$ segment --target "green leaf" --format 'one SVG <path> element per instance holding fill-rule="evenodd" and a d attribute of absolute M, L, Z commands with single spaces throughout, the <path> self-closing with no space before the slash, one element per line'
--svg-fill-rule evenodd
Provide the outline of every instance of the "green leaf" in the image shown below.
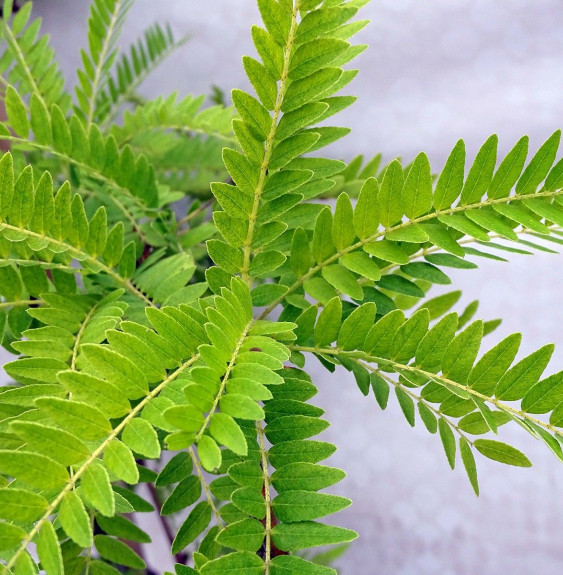
<path fill-rule="evenodd" d="M 363 248 L 366 252 L 376 257 L 389 262 L 401 265 L 408 264 L 410 260 L 404 249 L 396 243 L 388 240 L 382 240 L 376 242 L 365 244 Z"/>
<path fill-rule="evenodd" d="M 69 480 L 69 476 L 67 471 L 63 465 L 43 455 L 36 453 L 28 452 L 21 450 L 16 451 L 0 450 L 0 473 L 20 480 L 29 486 L 41 489 L 55 489 L 64 487 Z"/>
<path fill-rule="evenodd" d="M 461 458 L 468 477 L 476 495 L 479 495 L 479 487 L 477 475 L 477 471 L 474 457 L 468 442 L 464 437 L 459 437 L 459 446 Z"/>
<path fill-rule="evenodd" d="M 185 509 L 195 503 L 199 498 L 201 494 L 202 488 L 200 481 L 196 476 L 189 474 L 184 476 L 165 501 L 162 507 L 161 514 L 164 516 L 170 515 Z"/>
<path fill-rule="evenodd" d="M 251 263 L 249 272 L 252 277 L 258 277 L 270 274 L 277 275 L 272 273 L 279 268 L 286 260 L 286 256 L 281 252 L 277 250 L 269 250 L 258 253 L 254 256 Z"/>
<path fill-rule="evenodd" d="M 394 274 L 390 274 L 382 276 L 378 283 L 378 286 L 384 289 L 409 296 L 418 297 L 424 297 L 424 293 L 418 285 L 402 276 Z"/>
<path fill-rule="evenodd" d="M 165 419 L 173 425 L 182 430 L 188 432 L 198 432 L 204 424 L 204 417 L 200 410 L 190 405 L 178 405 L 167 409 L 164 413 Z"/>
<path fill-rule="evenodd" d="M 290 61 L 289 74 L 289 79 L 293 81 L 305 78 L 330 64 L 345 50 L 351 45 L 349 43 L 335 38 L 318 38 L 310 42 L 300 45 L 293 53 Z"/>
<path fill-rule="evenodd" d="M 512 334 L 506 338 L 482 356 L 472 369 L 468 381 L 469 385 L 477 391 L 484 393 L 492 394 L 501 377 L 507 372 L 517 354 L 522 338 L 521 334 Z"/>
<path fill-rule="evenodd" d="M 55 398 L 41 398 L 36 401 L 39 408 L 46 411 L 52 420 L 58 425 L 73 435 L 87 441 L 90 440 L 96 440 L 107 436 L 111 433 L 112 429 L 110 422 L 97 408 L 80 402 Z"/>
<path fill-rule="evenodd" d="M 266 512 L 265 500 L 260 488 L 246 487 L 242 487 L 233 491 L 230 498 L 234 505 L 245 514 L 256 518 L 260 520 L 264 519 Z"/>
<path fill-rule="evenodd" d="M 266 141 L 271 128 L 272 120 L 267 110 L 258 100 L 240 90 L 236 89 L 232 91 L 231 96 L 234 104 L 241 117 L 247 124 L 251 130 L 260 141 Z M 239 184 L 232 171 L 231 174 L 236 183 Z"/>
<path fill-rule="evenodd" d="M 308 462 L 294 462 L 286 465 L 276 470 L 271 477 L 271 481 L 276 490 L 279 494 L 289 491 L 298 490 L 316 491 L 330 486 L 342 480 L 346 475 L 342 470 L 335 468 L 323 466 Z"/>
<path fill-rule="evenodd" d="M 356 235 L 362 240 L 376 233 L 379 223 L 376 217 L 377 212 L 379 185 L 375 178 L 368 178 L 364 183 L 362 187 L 354 210 L 353 219 L 353 225 Z"/>
<path fill-rule="evenodd" d="M 350 542 L 357 538 L 357 533 L 351 530 L 324 524 L 307 521 L 290 524 L 281 523 L 275 526 L 272 532 L 272 539 L 275 545 L 280 549 L 284 551 L 293 551 L 313 547 Z"/>
<path fill-rule="evenodd" d="M 25 538 L 27 534 L 25 530 L 15 525 L 2 522 L 0 524 L 0 551 L 6 551 L 15 547 Z"/>
<path fill-rule="evenodd" d="M 275 80 L 279 80 L 282 74 L 284 61 L 283 54 L 283 50 L 281 46 L 275 42 L 273 37 L 263 29 L 253 25 L 252 30 L 252 37 L 258 53 L 268 71 Z"/>
<path fill-rule="evenodd" d="M 404 183 L 401 195 L 401 199 L 404 213 L 409 219 L 413 219 L 428 212 L 432 206 L 432 180 L 430 164 L 428 158 L 425 153 L 420 153 L 415 159 Z"/>
<path fill-rule="evenodd" d="M 139 474 L 134 457 L 130 449 L 124 443 L 114 438 L 107 446 L 104 451 L 104 464 L 112 473 L 120 479 L 131 485 L 136 484 L 139 480 Z"/>
<path fill-rule="evenodd" d="M 496 387 L 495 394 L 501 400 L 509 401 L 521 399 L 529 389 L 533 385 L 538 381 L 550 360 L 554 350 L 554 344 L 549 344 L 524 358 L 503 375 Z"/>
<path fill-rule="evenodd" d="M 181 526 L 172 544 L 171 549 L 172 553 L 175 554 L 181 551 L 198 537 L 207 527 L 211 520 L 211 507 L 207 501 L 200 501 L 192 510 Z"/>
<path fill-rule="evenodd" d="M 0 518 L 13 521 L 24 523 L 32 522 L 38 519 L 48 508 L 48 503 L 46 499 L 40 495 L 30 491 L 14 488 L 4 488 L 0 490 Z"/>
<path fill-rule="evenodd" d="M 113 535 L 127 540 L 142 543 L 151 543 L 151 537 L 130 520 L 122 516 L 117 516 L 109 518 L 97 514 L 96 521 L 105 533 L 109 535 Z"/>
<path fill-rule="evenodd" d="M 246 552 L 235 552 L 218 558 L 208 562 L 199 569 L 200 575 L 232 575 L 235 573 L 238 575 L 261 575 L 264 571 L 264 565 L 263 561 L 256 553 Z"/>
<path fill-rule="evenodd" d="M 308 272 L 312 264 L 312 257 L 308 238 L 307 234 L 303 228 L 299 227 L 294 232 L 292 241 L 290 262 L 292 271 L 298 276 L 303 276 Z"/>
<path fill-rule="evenodd" d="M 240 551 L 256 552 L 261 546 L 264 540 L 265 532 L 264 526 L 256 519 L 248 518 L 234 523 L 233 523 L 224 528 L 217 536 L 216 541 L 223 546 Z"/>
<path fill-rule="evenodd" d="M 373 281 L 378 281 L 381 277 L 381 272 L 378 266 L 373 259 L 369 257 L 367 253 L 361 252 L 351 252 L 343 255 L 339 260 L 341 264 L 351 271 Z"/>
<path fill-rule="evenodd" d="M 221 451 L 214 440 L 210 437 L 204 434 L 198 442 L 198 453 L 202 466 L 208 471 L 212 472 L 218 469 L 221 465 L 222 458 Z"/>
<path fill-rule="evenodd" d="M 423 369 L 435 372 L 439 370 L 442 358 L 447 347 L 454 337 L 458 324 L 458 318 L 456 313 L 450 313 L 444 317 L 425 334 L 416 350 L 416 364 Z"/>
<path fill-rule="evenodd" d="M 479 439 L 474 442 L 475 448 L 483 455 L 488 458 L 506 464 L 521 467 L 531 467 L 531 463 L 525 455 L 514 447 L 498 441 L 485 439 Z"/>
<path fill-rule="evenodd" d="M 490 199 L 502 198 L 509 196 L 514 185 L 520 176 L 527 156 L 529 138 L 524 135 L 502 161 L 493 178 L 487 194 Z"/>
<path fill-rule="evenodd" d="M 460 420 L 459 425 L 460 429 L 474 435 L 484 434 L 490 431 L 491 427 L 491 422 L 486 422 L 481 412 L 473 412 L 466 415 Z M 504 412 L 498 411 L 491 411 L 490 415 L 494 418 L 494 424 L 493 426 L 497 428 L 511 420 L 510 416 Z"/>
<path fill-rule="evenodd" d="M 172 457 L 167 463 L 162 470 L 155 481 L 155 485 L 159 487 L 169 485 L 177 482 L 183 479 L 192 472 L 193 464 L 189 454 L 186 452 L 180 452 Z"/>
<path fill-rule="evenodd" d="M 557 129 L 540 148 L 534 156 L 518 181 L 516 185 L 516 194 L 523 195 L 535 193 L 537 188 L 546 177 L 555 159 L 561 138 L 561 131 Z"/>
<path fill-rule="evenodd" d="M 447 347 L 442 360 L 442 372 L 446 378 L 462 384 L 466 384 L 470 372 L 480 347 L 483 330 L 483 323 L 479 320 L 469 325 L 464 331 L 457 335 L 451 343 Z"/>
<path fill-rule="evenodd" d="M 334 569 L 308 561 L 298 556 L 280 555 L 273 558 L 270 564 L 270 571 L 271 575 L 334 575 L 337 573 Z"/>
<path fill-rule="evenodd" d="M 388 228 L 400 221 L 403 214 L 403 209 L 401 200 L 401 196 L 404 182 L 403 171 L 399 160 L 393 160 L 386 169 L 377 198 L 378 209 L 376 213 L 376 219 L 380 221 L 384 227 Z M 407 261 L 396 263 L 409 263 Z"/>
<path fill-rule="evenodd" d="M 563 400 L 563 372 L 558 372 L 537 383 L 531 387 L 522 400 L 521 406 L 522 410 L 528 413 L 546 413 L 556 408 Z"/>
<path fill-rule="evenodd" d="M 378 404 L 383 410 L 387 407 L 390 390 L 389 384 L 377 373 L 370 373 L 370 381 L 376 400 Z"/>
<path fill-rule="evenodd" d="M 427 309 L 422 308 L 404 323 L 399 328 L 394 335 L 391 347 L 391 358 L 399 363 L 406 363 L 414 356 L 421 341 L 428 331 L 430 317 Z"/>
<path fill-rule="evenodd" d="M 294 490 L 287 491 L 276 496 L 272 503 L 273 508 L 277 518 L 281 521 L 287 523 L 292 523 L 320 518 L 337 512 L 351 505 L 351 500 L 338 496 L 318 493 L 308 490 Z"/>
<path fill-rule="evenodd" d="M 393 310 L 380 319 L 371 329 L 366 338 L 364 345 L 366 351 L 374 356 L 387 357 L 390 352 L 391 343 L 396 332 L 406 319 L 402 310 Z"/>
<path fill-rule="evenodd" d="M 68 491 L 65 495 L 61 504 L 59 515 L 59 519 L 64 530 L 69 537 L 77 544 L 84 548 L 88 548 L 92 546 L 93 538 L 90 519 L 80 498 L 75 491 Z"/>
<path fill-rule="evenodd" d="M 369 331 L 374 323 L 376 312 L 376 305 L 372 302 L 368 302 L 355 309 L 346 319 L 342 324 L 338 337 L 338 347 L 345 351 L 352 350 L 361 349 L 363 343 Z"/>
<path fill-rule="evenodd" d="M 245 456 L 248 450 L 246 440 L 243 433 L 232 417 L 223 413 L 214 413 L 209 424 L 209 431 L 211 435 L 217 442 L 226 447 L 238 455 Z"/>
<path fill-rule="evenodd" d="M 359 300 L 363 299 L 363 290 L 352 273 L 343 266 L 338 264 L 322 267 L 322 274 L 325 280 L 337 290 L 353 298 Z"/>
<path fill-rule="evenodd" d="M 5 102 L 6 112 L 11 126 L 16 134 L 22 138 L 27 139 L 29 135 L 29 127 L 28 114 L 25 105 L 16 90 L 12 86 L 8 86 L 5 96 Z"/>
<path fill-rule="evenodd" d="M 63 575 L 64 571 L 62 554 L 54 527 L 49 521 L 44 521 L 41 527 L 36 541 L 37 547 L 37 551 L 41 564 L 47 575 Z"/>
<path fill-rule="evenodd" d="M 269 167 L 272 171 L 276 171 L 282 169 L 294 159 L 312 149 L 314 145 L 318 142 L 320 135 L 315 132 L 299 132 L 284 140 L 275 146 L 272 152 Z"/>
<path fill-rule="evenodd" d="M 327 458 L 334 453 L 337 447 L 330 443 L 317 441 L 299 440 L 289 441 L 280 443 L 271 447 L 269 451 L 269 459 L 273 466 L 277 468 L 294 463 L 300 462 L 317 463 Z"/>
<path fill-rule="evenodd" d="M 81 477 L 81 482 L 82 492 L 89 503 L 104 515 L 112 517 L 115 513 L 115 502 L 114 495 L 109 477 L 107 472 L 103 465 L 97 460 L 86 467 Z"/>
<path fill-rule="evenodd" d="M 258 0 L 258 5 L 262 19 L 268 31 L 279 45 L 285 46 L 290 32 L 291 20 L 291 12 L 285 7 L 274 0 Z"/>
<path fill-rule="evenodd" d="M 353 220 L 353 208 L 349 197 L 345 192 L 338 196 L 333 220 L 332 231 L 332 236 L 333 242 L 339 252 L 353 243 L 355 237 L 355 233 L 352 222 Z"/>
<path fill-rule="evenodd" d="M 443 285 L 447 285 L 451 283 L 451 281 L 449 277 L 436 267 L 431 264 L 423 262 L 412 262 L 400 268 L 403 273 L 415 278 L 424 280 L 436 284 Z"/>
<path fill-rule="evenodd" d="M 260 420 L 264 418 L 264 411 L 255 401 L 246 396 L 239 394 L 230 393 L 223 396 L 220 401 L 220 407 L 222 412 L 238 419 L 244 419 L 256 421 Z"/>
<path fill-rule="evenodd" d="M 481 198 L 491 182 L 496 162 L 498 139 L 498 135 L 493 135 L 488 138 L 479 151 L 469 172 L 461 194 L 461 203 L 465 205 L 479 202 Z"/>
<path fill-rule="evenodd" d="M 90 453 L 86 445 L 78 438 L 62 430 L 37 423 L 20 421 L 16 421 L 10 425 L 10 429 L 25 441 L 28 449 L 41 453 L 66 466 L 77 464 L 81 462 L 88 457 Z"/>
<path fill-rule="evenodd" d="M 452 429 L 448 423 L 444 419 L 440 418 L 438 422 L 438 426 L 439 434 L 450 466 L 453 470 L 455 466 L 456 444 Z"/>
<path fill-rule="evenodd" d="M 273 110 L 275 106 L 277 94 L 276 77 L 271 75 L 266 67 L 254 59 L 247 56 L 243 56 L 243 63 L 246 73 L 260 100 L 267 110 Z"/>
<path fill-rule="evenodd" d="M 395 392 L 399 405 L 402 411 L 410 426 L 413 427 L 415 426 L 415 412 L 414 403 L 410 396 L 400 387 L 396 387 Z"/>
<path fill-rule="evenodd" d="M 101 557 L 109 561 L 134 569 L 145 569 L 146 565 L 143 559 L 130 547 L 121 541 L 105 535 L 96 535 L 94 538 L 94 544 Z"/>
<path fill-rule="evenodd" d="M 107 379 L 113 383 L 126 394 L 129 399 L 137 399 L 148 394 L 149 389 L 148 385 L 148 381 L 144 374 L 132 361 L 120 354 L 114 351 L 108 345 L 100 345 L 87 343 L 82 346 L 81 350 L 87 360 L 101 377 Z"/>
<path fill-rule="evenodd" d="M 437 181 L 433 199 L 434 208 L 438 211 L 449 208 L 452 204 L 459 196 L 463 187 L 465 159 L 465 144 L 463 140 L 459 140 L 454 147 L 447 160 L 444 168 Z"/>
<path fill-rule="evenodd" d="M 342 69 L 327 67 L 316 72 L 305 78 L 291 82 L 287 90 L 281 109 L 285 113 L 290 112 L 304 105 L 312 102 L 316 100 L 329 90 L 332 86 L 336 84 L 343 74 Z"/>
<path fill-rule="evenodd" d="M 131 449 L 135 452 L 143 456 L 152 459 L 157 459 L 160 455 L 160 445 L 158 439 L 157 433 L 149 422 L 140 418 L 134 418 L 127 423 L 122 433 L 122 441 Z"/>
<path fill-rule="evenodd" d="M 335 341 L 338 336 L 341 327 L 342 305 L 342 300 L 338 296 L 331 299 L 322 310 L 319 316 L 316 324 L 314 333 L 315 343 L 318 347 L 322 347 Z"/>

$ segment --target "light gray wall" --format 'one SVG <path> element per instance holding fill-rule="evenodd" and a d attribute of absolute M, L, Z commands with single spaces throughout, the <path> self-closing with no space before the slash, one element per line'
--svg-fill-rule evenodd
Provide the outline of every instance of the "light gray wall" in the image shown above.
<path fill-rule="evenodd" d="M 534 470 L 511 469 L 479 458 L 482 497 L 475 499 L 461 469 L 450 473 L 439 442 L 419 425 L 411 431 L 395 405 L 382 414 L 371 397 L 363 399 L 348 376 L 340 372 L 330 378 L 317 367 L 315 371 L 321 402 L 333 424 L 325 437 L 340 447 L 332 462 L 350 473 L 338 492 L 354 499 L 356 504 L 337 519 L 361 533 L 361 538 L 351 546 L 343 575 L 448 575 L 557 573 L 563 569 L 563 545 L 559 534 L 563 527 L 563 476 L 560 463 L 543 447 L 515 429 L 501 435 L 522 447 L 534 462 Z M 560 0 L 447 0 L 374 0 L 363 12 L 373 22 L 359 37 L 372 48 L 357 61 L 362 71 L 351 91 L 361 97 L 357 105 L 339 118 L 341 124 L 353 126 L 353 133 L 331 152 L 348 159 L 359 153 L 411 158 L 423 148 L 439 168 L 457 139 L 463 136 L 472 154 L 491 132 L 499 132 L 503 153 L 524 133 L 528 133 L 535 148 L 562 123 L 563 113 L 562 25 L 563 11 Z M 182 93 L 206 93 L 213 82 L 225 89 L 247 86 L 239 57 L 252 51 L 248 30 L 259 19 L 253 0 L 137 0 L 125 36 L 129 41 L 154 20 L 170 20 L 177 34 L 190 33 L 193 39 L 148 81 L 143 93 L 153 95 L 177 90 Z M 506 264 L 482 264 L 479 270 L 452 274 L 455 283 L 464 289 L 464 302 L 482 298 L 480 316 L 486 319 L 501 316 L 506 319 L 501 329 L 489 338 L 491 347 L 502 335 L 521 330 L 524 334 L 524 353 L 552 340 L 562 344 L 563 308 L 559 289 L 563 276 L 560 256 L 541 254 L 533 258 L 521 256 Z M 85 43 L 87 0 L 37 0 L 36 6 L 69 73 L 79 63 L 76 47 Z M 552 362 L 552 372 L 563 366 L 563 348 L 561 344 Z M 161 570 L 164 561 L 157 554 L 154 564 Z"/>

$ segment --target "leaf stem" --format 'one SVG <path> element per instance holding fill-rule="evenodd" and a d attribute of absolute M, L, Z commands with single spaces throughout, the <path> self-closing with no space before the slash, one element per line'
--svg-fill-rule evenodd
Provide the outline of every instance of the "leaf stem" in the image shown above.
<path fill-rule="evenodd" d="M 314 266 L 305 274 L 296 280 L 283 295 L 274 300 L 260 315 L 257 319 L 264 319 L 289 295 L 302 286 L 304 282 L 312 277 L 326 266 L 337 261 L 341 256 L 356 250 L 379 239 L 384 239 L 386 235 L 396 230 L 406 229 L 410 226 L 426 222 L 443 215 L 449 215 L 514 201 L 542 198 L 552 198 L 563 195 L 563 189 L 558 190 L 539 192 L 535 194 L 489 199 L 472 204 L 463 205 L 430 213 L 379 231 L 368 237 L 358 241 L 351 245 L 343 249 L 339 250 L 333 255 Z"/>
<path fill-rule="evenodd" d="M 294 39 L 297 26 L 297 19 L 300 7 L 300 0 L 294 0 L 292 12 L 290 30 L 284 52 L 284 58 L 283 69 L 276 101 L 274 108 L 271 127 L 266 142 L 263 160 L 260 169 L 260 173 L 258 183 L 256 187 L 252 209 L 249 218 L 249 223 L 248 230 L 244 246 L 242 277 L 250 288 L 252 281 L 249 275 L 250 261 L 255 229 L 262 193 L 274 147 L 274 142 L 278 124 L 278 120 L 288 85 L 289 66 L 293 49 Z"/>

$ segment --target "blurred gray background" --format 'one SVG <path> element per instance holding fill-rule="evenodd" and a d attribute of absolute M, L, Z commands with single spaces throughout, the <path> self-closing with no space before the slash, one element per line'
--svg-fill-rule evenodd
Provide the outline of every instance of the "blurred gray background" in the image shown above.
<path fill-rule="evenodd" d="M 354 498 L 355 504 L 335 520 L 361 533 L 342 562 L 344 575 L 495 575 L 563 572 L 563 467 L 549 452 L 516 428 L 500 434 L 526 451 L 535 465 L 530 471 L 511 468 L 478 458 L 482 496 L 476 499 L 461 468 L 450 472 L 438 438 L 427 434 L 420 424 L 411 430 L 393 400 L 387 412 L 381 412 L 372 397 L 362 398 L 351 378 L 341 372 L 331 376 L 315 365 L 315 379 L 320 388 L 319 400 L 333 425 L 324 437 L 340 447 L 331 463 L 345 469 L 350 475 L 338 488 L 339 493 Z M 372 47 L 356 61 L 362 72 L 350 90 L 361 97 L 356 105 L 338 118 L 341 125 L 351 126 L 354 132 L 328 152 L 346 160 L 361 152 L 369 156 L 381 151 L 387 160 L 397 155 L 409 160 L 422 149 L 428 153 L 437 171 L 458 138 L 465 138 L 471 156 L 490 133 L 499 133 L 501 154 L 506 152 L 522 134 L 529 134 L 534 150 L 563 122 L 563 3 L 559 0 L 373 0 L 362 14 L 373 21 L 358 37 Z M 254 0 L 137 0 L 123 38 L 129 43 L 154 21 L 170 20 L 176 35 L 190 34 L 192 39 L 149 79 L 141 91 L 148 97 L 177 90 L 181 93 L 209 93 L 213 83 L 228 91 L 234 87 L 247 87 L 240 55 L 253 52 L 248 29 L 259 20 Z M 524 332 L 523 354 L 553 341 L 560 344 L 549 369 L 555 371 L 563 367 L 563 311 L 560 292 L 563 259 L 557 255 L 513 256 L 509 264 L 480 263 L 480 269 L 453 274 L 454 285 L 464 290 L 463 304 L 481 298 L 480 318 L 504 317 L 503 326 L 488 338 L 488 348 L 509 332 Z M 41 15 L 71 82 L 80 58 L 78 48 L 86 45 L 87 0 L 36 0 L 35 12 Z M 166 549 L 154 550 L 153 560 L 159 572 L 165 569 Z"/>

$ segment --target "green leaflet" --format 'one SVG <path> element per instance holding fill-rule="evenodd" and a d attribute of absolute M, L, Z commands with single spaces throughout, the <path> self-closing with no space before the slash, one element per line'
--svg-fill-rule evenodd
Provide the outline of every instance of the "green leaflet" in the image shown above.
<path fill-rule="evenodd" d="M 93 541 L 92 530 L 89 517 L 79 496 L 73 491 L 69 491 L 64 496 L 59 513 L 59 519 L 64 530 L 71 539 L 80 546 L 85 548 L 91 546 Z"/>
<path fill-rule="evenodd" d="M 211 419 L 209 426 L 209 430 L 213 438 L 220 443 L 240 455 L 246 455 L 247 451 L 247 446 L 246 441 L 242 432 L 232 417 L 226 414 L 220 413 L 215 413 Z"/>
<path fill-rule="evenodd" d="M 107 471 L 99 461 L 95 461 L 85 468 L 81 478 L 81 483 L 82 491 L 85 497 L 92 506 L 106 516 L 113 516 L 115 512 L 115 498 Z"/>
<path fill-rule="evenodd" d="M 23 523 L 31 522 L 36 520 L 48 509 L 48 503 L 42 496 L 27 490 L 12 488 L 4 488 L 0 490 L 0 518 L 12 521 L 20 521 Z"/>
<path fill-rule="evenodd" d="M 94 544 L 101 557 L 115 563 L 136 569 L 144 569 L 146 565 L 142 558 L 127 545 L 119 540 L 103 535 L 96 535 L 94 538 Z"/>
<path fill-rule="evenodd" d="M 18 451 L 0 450 L 0 472 L 6 475 L 22 481 L 28 485 L 35 488 L 56 489 L 65 485 L 69 478 L 67 470 L 59 463 L 41 454 L 23 451 Z"/>
<path fill-rule="evenodd" d="M 459 446 L 461 458 L 465 469 L 472 486 L 476 494 L 479 495 L 479 487 L 477 475 L 476 466 L 473 454 L 466 439 L 461 437 L 459 440 Z"/>
<path fill-rule="evenodd" d="M 463 187 L 465 158 L 465 144 L 463 140 L 459 140 L 448 157 L 446 164 L 438 179 L 434 192 L 433 203 L 435 210 L 441 210 L 450 207 L 459 196 Z"/>
<path fill-rule="evenodd" d="M 496 158 L 498 141 L 498 137 L 493 134 L 480 149 L 468 174 L 461 195 L 461 200 L 462 204 L 469 204 L 479 201 L 491 182 L 496 162 Z"/>
<path fill-rule="evenodd" d="M 377 197 L 377 201 L 378 209 L 376 218 L 381 222 L 384 227 L 389 227 L 397 223 L 403 214 L 403 209 L 401 203 L 401 196 L 404 183 L 403 171 L 399 162 L 395 159 L 386 169 Z"/>
<path fill-rule="evenodd" d="M 401 199 L 403 206 L 403 211 L 408 218 L 412 219 L 425 213 L 432 207 L 432 181 L 429 161 L 425 153 L 421 153 L 416 158 L 406 178 L 401 194 Z"/>
<path fill-rule="evenodd" d="M 64 571 L 62 554 L 54 527 L 50 522 L 43 522 L 36 540 L 37 548 L 37 552 L 43 568 L 48 575 L 62 575 Z"/>
<path fill-rule="evenodd" d="M 104 464 L 114 475 L 131 485 L 136 484 L 139 480 L 139 474 L 134 457 L 130 449 L 124 443 L 114 438 L 106 447 L 104 451 Z"/>
<path fill-rule="evenodd" d="M 482 322 L 476 321 L 454 338 L 447 348 L 442 359 L 442 372 L 444 376 L 454 381 L 462 383 L 466 382 L 480 347 L 483 328 Z"/>
<path fill-rule="evenodd" d="M 495 393 L 499 399 L 508 400 L 521 399 L 528 389 L 539 380 L 549 361 L 554 350 L 554 346 L 552 344 L 542 347 L 537 351 L 523 359 L 511 369 L 505 373 L 498 383 L 495 389 Z"/>
<path fill-rule="evenodd" d="M 516 185 L 516 193 L 522 195 L 530 194 L 535 192 L 537 187 L 544 179 L 547 175 L 555 159 L 561 136 L 561 132 L 558 129 L 540 148 L 534 156 L 518 181 Z"/>
<path fill-rule="evenodd" d="M 259 575 L 263 572 L 264 566 L 263 560 L 254 553 L 241 551 L 241 552 L 231 553 L 208 562 L 200 569 L 201 575 L 214 575 L 229 574 L 235 572 L 244 575 Z"/>
<path fill-rule="evenodd" d="M 488 458 L 506 464 L 522 467 L 530 467 L 532 464 L 524 454 L 515 448 L 504 443 L 492 440 L 479 439 L 474 442 L 475 448 L 483 455 Z"/>
<path fill-rule="evenodd" d="M 172 553 L 176 553 L 182 550 L 198 536 L 208 525 L 211 519 L 211 509 L 208 503 L 202 501 L 193 508 L 189 515 L 180 528 L 172 544 Z"/>
<path fill-rule="evenodd" d="M 165 516 L 175 513 L 184 509 L 195 503 L 199 499 L 202 489 L 201 485 L 197 477 L 191 475 L 183 476 L 181 480 L 168 497 L 163 504 L 161 514 Z"/>
<path fill-rule="evenodd" d="M 265 531 L 263 525 L 255 519 L 248 518 L 231 524 L 221 531 L 217 537 L 217 542 L 226 547 L 240 551 L 256 552 L 263 543 Z"/>
<path fill-rule="evenodd" d="M 306 521 L 291 524 L 280 523 L 272 531 L 272 538 L 275 545 L 285 551 L 290 551 L 331 544 L 350 542 L 357 538 L 357 534 L 351 530 L 324 524 Z"/>
<path fill-rule="evenodd" d="M 292 490 L 278 495 L 274 500 L 272 505 L 278 519 L 283 522 L 288 523 L 292 523 L 316 519 L 336 512 L 348 507 L 352 503 L 349 499 L 337 496 L 306 491 Z"/>
<path fill-rule="evenodd" d="M 77 464 L 86 459 L 90 453 L 88 448 L 80 439 L 62 430 L 37 423 L 19 421 L 11 424 L 10 429 L 25 441 L 27 449 L 43 454 L 49 457 L 65 466 Z"/>
<path fill-rule="evenodd" d="M 335 571 L 331 568 L 307 561 L 300 557 L 297 556 L 281 555 L 272 559 L 270 572 L 274 575 L 334 575 Z"/>

